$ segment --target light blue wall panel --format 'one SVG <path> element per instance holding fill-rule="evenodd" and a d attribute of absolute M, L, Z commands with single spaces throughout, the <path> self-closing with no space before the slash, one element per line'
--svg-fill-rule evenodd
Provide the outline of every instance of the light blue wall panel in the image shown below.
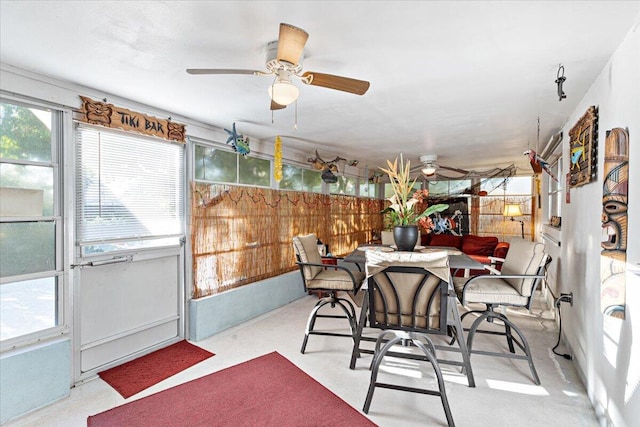
<path fill-rule="evenodd" d="M 70 340 L 66 338 L 4 353 L 0 359 L 0 424 L 28 412 L 53 402 L 69 395 L 71 383 L 71 344 Z"/>
<path fill-rule="evenodd" d="M 219 294 L 197 299 L 190 300 L 189 313 L 189 339 L 195 341 L 201 340 L 221 331 L 280 307 L 306 295 L 303 288 L 300 272 L 296 271 L 247 285 Z"/>

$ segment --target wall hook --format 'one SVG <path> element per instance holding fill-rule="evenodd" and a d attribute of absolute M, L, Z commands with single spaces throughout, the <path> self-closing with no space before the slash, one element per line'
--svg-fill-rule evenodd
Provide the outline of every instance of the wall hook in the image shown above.
<path fill-rule="evenodd" d="M 556 78 L 555 82 L 557 85 L 557 93 L 560 101 L 565 98 L 566 98 L 566 95 L 563 90 L 562 86 L 565 81 L 566 81 L 566 77 L 564 77 L 564 67 L 561 63 L 560 65 L 557 74 L 557 80 Z"/>

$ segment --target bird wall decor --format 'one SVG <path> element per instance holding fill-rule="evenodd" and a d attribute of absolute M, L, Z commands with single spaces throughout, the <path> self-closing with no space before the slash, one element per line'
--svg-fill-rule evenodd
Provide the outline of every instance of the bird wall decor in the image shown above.
<path fill-rule="evenodd" d="M 550 170 L 549 163 L 538 155 L 535 150 L 531 149 L 527 149 L 523 154 L 528 156 L 531 165 L 534 173 L 541 173 L 543 169 L 547 174 L 557 182 L 559 181 L 555 176 Z"/>
<path fill-rule="evenodd" d="M 346 161 L 346 159 L 338 156 L 334 159 L 330 161 L 325 161 L 321 158 L 316 149 L 315 154 L 315 158 L 308 158 L 308 162 L 313 164 L 314 169 L 319 170 L 323 170 L 328 169 L 332 172 L 338 172 L 338 167 L 337 163 L 340 161 Z"/>
<path fill-rule="evenodd" d="M 339 172 L 339 162 L 344 161 L 347 165 L 356 167 L 359 162 L 358 160 L 348 160 L 337 155 L 333 160 L 327 161 L 323 160 L 315 149 L 315 157 L 309 157 L 307 161 L 312 164 L 313 168 L 317 170 L 322 171 L 322 180 L 328 183 L 333 183 L 337 181 L 337 178 L 334 174 Z"/>

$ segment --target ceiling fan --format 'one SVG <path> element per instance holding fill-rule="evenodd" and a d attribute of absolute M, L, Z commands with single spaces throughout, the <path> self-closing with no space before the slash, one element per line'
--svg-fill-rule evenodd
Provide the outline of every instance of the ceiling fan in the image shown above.
<path fill-rule="evenodd" d="M 274 75 L 275 79 L 268 90 L 271 101 L 271 110 L 279 110 L 296 101 L 299 95 L 299 89 L 291 82 L 294 77 L 306 84 L 343 91 L 359 95 L 363 95 L 368 90 L 370 83 L 366 81 L 317 72 L 309 71 L 303 73 L 302 68 L 303 51 L 309 35 L 306 31 L 289 24 L 281 23 L 278 40 L 269 43 L 266 48 L 266 71 L 242 69 L 186 69 L 187 73 L 196 75 L 213 74 L 246 74 L 262 76 Z"/>
<path fill-rule="evenodd" d="M 462 169 L 446 166 L 440 165 L 436 163 L 438 156 L 433 154 L 428 154 L 420 156 L 420 161 L 422 165 L 416 168 L 412 168 L 414 171 L 419 169 L 426 177 L 435 175 L 437 170 L 442 169 L 451 171 L 462 174 L 467 174 L 469 171 Z"/>
<path fill-rule="evenodd" d="M 410 172 L 420 172 L 427 178 L 435 177 L 436 180 L 442 179 L 449 180 L 476 178 L 482 178 L 509 177 L 515 175 L 516 166 L 512 164 L 504 168 L 496 167 L 485 171 L 467 170 L 450 166 L 447 166 L 436 163 L 438 156 L 433 154 L 426 154 L 419 157 L 421 165 L 417 166 L 411 168 Z M 442 174 L 440 170 L 449 171 L 459 175 L 450 176 L 449 174 Z"/>

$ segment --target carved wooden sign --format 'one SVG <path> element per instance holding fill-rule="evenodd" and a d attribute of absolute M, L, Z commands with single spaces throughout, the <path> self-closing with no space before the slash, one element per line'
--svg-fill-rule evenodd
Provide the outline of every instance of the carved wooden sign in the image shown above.
<path fill-rule="evenodd" d="M 153 136 L 182 143 L 185 143 L 185 125 L 139 113 L 103 102 L 93 100 L 84 96 L 80 96 L 82 103 L 79 120 L 87 123 L 136 132 L 146 135 Z"/>
<path fill-rule="evenodd" d="M 569 146 L 570 164 L 570 187 L 576 187 L 581 186 L 595 180 L 597 175 L 597 143 L 598 121 L 597 110 L 595 106 L 591 106 L 569 132 L 570 137 Z"/>

